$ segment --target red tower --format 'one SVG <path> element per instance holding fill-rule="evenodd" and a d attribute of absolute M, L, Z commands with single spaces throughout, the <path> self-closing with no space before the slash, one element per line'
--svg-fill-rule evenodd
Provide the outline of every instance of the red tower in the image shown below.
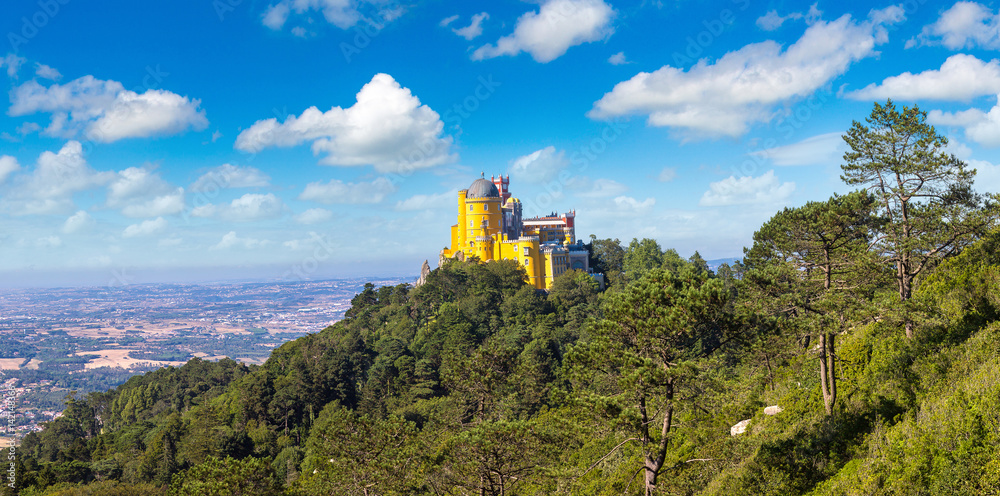
<path fill-rule="evenodd" d="M 501 195 L 501 205 L 503 205 L 511 195 L 509 192 L 509 175 L 505 177 L 500 173 L 499 177 L 495 177 L 491 175 L 491 180 L 498 189 Z"/>

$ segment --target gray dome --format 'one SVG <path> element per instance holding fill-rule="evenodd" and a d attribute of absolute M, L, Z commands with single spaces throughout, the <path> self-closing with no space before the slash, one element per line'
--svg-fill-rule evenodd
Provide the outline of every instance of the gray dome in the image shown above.
<path fill-rule="evenodd" d="M 479 198 L 499 198 L 500 196 L 499 190 L 493 182 L 484 178 L 481 178 L 474 181 L 467 191 L 466 198 L 472 199 Z"/>

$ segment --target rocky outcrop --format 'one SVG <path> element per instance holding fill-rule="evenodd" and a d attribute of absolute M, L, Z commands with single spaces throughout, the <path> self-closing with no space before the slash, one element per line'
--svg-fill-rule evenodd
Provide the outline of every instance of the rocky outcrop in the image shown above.
<path fill-rule="evenodd" d="M 736 436 L 744 433 L 751 421 L 751 419 L 746 419 L 739 422 L 731 427 L 730 432 L 731 436 Z"/>
<path fill-rule="evenodd" d="M 774 406 L 769 406 L 764 409 L 764 414 L 767 415 L 772 416 L 782 412 L 783 410 L 780 406 L 776 405 L 772 405 Z"/>
<path fill-rule="evenodd" d="M 414 286 L 414 287 L 418 287 L 424 284 L 428 275 L 430 274 L 430 269 L 429 265 L 428 260 L 425 260 L 422 265 L 420 275 Z"/>

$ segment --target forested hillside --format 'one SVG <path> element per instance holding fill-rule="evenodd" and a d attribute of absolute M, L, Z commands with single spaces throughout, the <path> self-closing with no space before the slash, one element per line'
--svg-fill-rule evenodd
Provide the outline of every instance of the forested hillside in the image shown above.
<path fill-rule="evenodd" d="M 610 286 L 602 292 L 588 275 L 577 271 L 561 274 L 548 294 L 533 290 L 516 262 L 448 261 L 419 286 L 365 287 L 338 324 L 281 346 L 262 367 L 199 360 L 135 377 L 115 390 L 70 399 L 64 416 L 26 438 L 17 453 L 17 489 L 20 495 L 232 494 L 345 495 L 587 495 L 1000 494 L 1000 242 L 995 203 L 971 190 L 974 172 L 942 150 L 944 143 L 915 108 L 898 109 L 889 101 L 849 131 L 844 179 L 859 190 L 779 212 L 757 231 L 741 262 L 711 272 L 698 253 L 687 259 L 647 238 L 622 245 L 618 240 L 591 238 L 592 266 L 606 274 Z"/>

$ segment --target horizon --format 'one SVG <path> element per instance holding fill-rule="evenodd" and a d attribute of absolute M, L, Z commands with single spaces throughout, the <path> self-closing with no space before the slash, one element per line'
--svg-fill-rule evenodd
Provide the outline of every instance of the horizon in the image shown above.
<path fill-rule="evenodd" d="M 869 115 L 874 101 L 919 106 L 950 141 L 948 150 L 977 169 L 977 191 L 1000 192 L 1000 69 L 995 32 L 1000 13 L 977 2 L 888 2 L 860 10 L 830 2 L 757 5 L 745 0 L 673 5 L 596 0 L 406 5 L 390 0 L 363 0 L 319 5 L 280 0 L 259 4 L 234 0 L 136 6 L 117 0 L 91 5 L 55 1 L 12 5 L 0 22 L 0 75 L 10 96 L 0 121 L 0 288 L 280 279 L 313 280 L 417 274 L 424 259 L 433 267 L 455 221 L 455 195 L 482 175 L 510 175 L 510 191 L 522 200 L 526 217 L 576 210 L 577 238 L 653 239 L 687 257 L 697 251 L 708 261 L 740 257 L 755 231 L 778 211 L 851 190 L 841 181 L 842 133 Z"/>

